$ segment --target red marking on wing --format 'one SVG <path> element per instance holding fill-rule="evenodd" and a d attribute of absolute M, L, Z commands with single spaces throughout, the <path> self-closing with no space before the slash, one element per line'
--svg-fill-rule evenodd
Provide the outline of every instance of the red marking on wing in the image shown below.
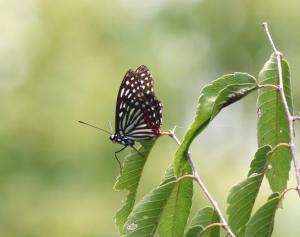
<path fill-rule="evenodd" d="M 153 133 L 156 135 L 160 135 L 161 131 L 160 130 L 160 124 L 156 125 L 155 124 L 150 118 L 149 116 L 150 112 L 150 109 L 147 109 L 144 113 L 144 119 L 146 123 L 148 128 L 152 129 Z"/>

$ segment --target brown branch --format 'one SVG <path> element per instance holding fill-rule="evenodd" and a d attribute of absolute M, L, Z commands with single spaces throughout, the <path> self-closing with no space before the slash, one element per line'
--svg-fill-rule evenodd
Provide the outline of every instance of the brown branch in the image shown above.
<path fill-rule="evenodd" d="M 213 207 L 220 217 L 221 223 L 229 236 L 231 237 L 235 237 L 234 233 L 233 233 L 228 224 L 218 205 L 218 203 L 214 200 L 212 196 L 209 192 L 205 185 L 201 179 L 196 169 L 196 167 L 189 153 L 187 155 L 187 159 L 189 163 L 191 166 L 194 178 L 194 179 L 206 196 Z M 177 144 L 179 147 L 181 144 L 175 133 L 175 127 L 174 129 L 169 131 L 169 135 Z"/>
<path fill-rule="evenodd" d="M 288 103 L 286 97 L 283 85 L 283 81 L 282 62 L 282 53 L 278 51 L 272 39 L 270 32 L 268 28 L 268 24 L 264 21 L 263 26 L 264 30 L 266 34 L 272 48 L 277 61 L 278 75 L 279 80 L 278 89 L 280 95 L 282 100 L 285 111 L 287 116 L 289 128 L 289 135 L 290 137 L 289 146 L 291 153 L 295 171 L 296 176 L 297 186 L 296 188 L 298 192 L 298 193 L 300 197 L 300 168 L 298 160 L 296 156 L 296 152 L 294 130 L 294 124 L 295 116 L 292 115 L 289 109 Z"/>

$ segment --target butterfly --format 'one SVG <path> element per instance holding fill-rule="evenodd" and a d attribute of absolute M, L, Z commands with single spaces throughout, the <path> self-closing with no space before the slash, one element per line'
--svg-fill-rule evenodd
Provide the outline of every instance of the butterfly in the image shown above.
<path fill-rule="evenodd" d="M 160 129 L 162 122 L 162 107 L 161 103 L 154 94 L 154 84 L 152 76 L 146 66 L 142 65 L 134 71 L 130 68 L 126 73 L 120 86 L 116 102 L 115 125 L 115 133 L 110 135 L 110 140 L 114 143 L 118 143 L 124 146 L 123 148 L 115 152 L 115 156 L 121 168 L 120 162 L 117 157 L 117 154 L 129 146 L 138 151 L 134 146 L 136 141 L 137 142 L 150 139 L 162 135 Z M 99 128 L 81 121 L 80 122 L 109 133 L 108 131 Z"/>

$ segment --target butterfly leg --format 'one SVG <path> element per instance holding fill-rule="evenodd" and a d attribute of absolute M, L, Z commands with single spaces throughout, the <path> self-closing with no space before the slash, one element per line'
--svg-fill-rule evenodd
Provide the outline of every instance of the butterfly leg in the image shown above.
<path fill-rule="evenodd" d="M 144 155 L 140 152 L 137 150 L 137 148 L 132 145 L 131 146 L 140 156 L 144 158 Z"/>
<path fill-rule="evenodd" d="M 120 169 L 120 174 L 122 174 L 122 165 L 120 161 L 117 156 L 118 153 L 124 150 L 127 146 L 124 146 L 123 148 L 115 152 L 115 158 L 117 161 L 119 165 Z"/>

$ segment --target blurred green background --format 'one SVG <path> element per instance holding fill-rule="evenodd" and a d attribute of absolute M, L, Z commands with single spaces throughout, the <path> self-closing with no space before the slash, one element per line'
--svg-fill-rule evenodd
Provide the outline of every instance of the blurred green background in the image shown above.
<path fill-rule="evenodd" d="M 114 192 L 112 188 L 119 171 L 113 154 L 121 146 L 110 143 L 107 135 L 78 124 L 76 120 L 84 120 L 108 129 L 108 121 L 114 122 L 115 102 L 118 88 L 126 71 L 145 63 L 154 75 L 156 93 L 164 105 L 164 131 L 178 125 L 177 134 L 181 138 L 193 117 L 201 87 L 219 76 L 236 71 L 245 71 L 257 76 L 259 70 L 272 52 L 261 27 L 262 21 L 268 21 L 276 44 L 290 62 L 295 106 L 298 112 L 300 93 L 300 55 L 299 42 L 300 4 L 298 0 L 283 1 L 201 0 L 172 1 L 154 0 L 143 1 L 133 0 L 75 0 L 71 1 L 45 0 L 0 0 L 0 211 L 0 236 L 37 237 L 43 236 L 72 237 L 98 236 L 115 237 L 117 233 L 114 223 L 114 215 L 119 208 L 125 193 Z M 226 206 L 226 197 L 231 186 L 245 177 L 252 157 L 256 149 L 256 92 L 244 100 L 224 110 L 192 146 L 192 153 L 203 179 L 224 210 Z M 157 185 L 165 169 L 172 160 L 176 146 L 169 138 L 163 137 L 157 142 L 146 166 L 139 193 L 139 198 Z M 289 193 L 276 217 L 274 236 L 299 237 L 300 203 L 296 193 Z M 207 203 L 199 189 L 195 188 L 193 212 Z M 271 191 L 265 182 L 258 204 L 262 204 Z M 294 175 L 291 171 L 290 187 L 294 182 Z"/>

